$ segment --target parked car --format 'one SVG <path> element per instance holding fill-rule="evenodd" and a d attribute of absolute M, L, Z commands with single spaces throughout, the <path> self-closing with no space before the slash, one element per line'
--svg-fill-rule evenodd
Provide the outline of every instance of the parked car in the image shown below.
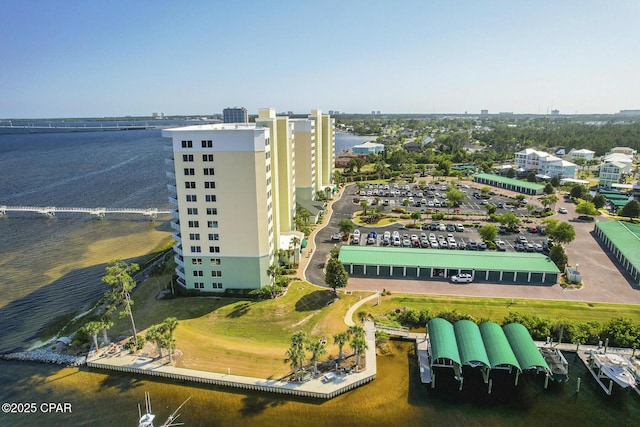
<path fill-rule="evenodd" d="M 567 214 L 568 212 L 566 208 L 562 207 L 558 209 L 558 212 L 562 214 Z"/>
<path fill-rule="evenodd" d="M 478 249 L 481 250 L 485 250 L 487 249 L 487 245 L 484 241 L 480 241 L 479 243 L 478 241 Z"/>
<path fill-rule="evenodd" d="M 465 242 L 462 240 L 461 239 L 458 243 L 458 249 L 465 250 L 467 246 Z"/>
<path fill-rule="evenodd" d="M 506 251 L 507 247 L 505 242 L 501 240 L 495 240 L 496 248 L 498 251 Z"/>
<path fill-rule="evenodd" d="M 451 281 L 454 283 L 471 283 L 474 277 L 470 274 L 463 273 L 461 274 L 455 275 L 451 277 Z"/>
<path fill-rule="evenodd" d="M 478 244 L 477 242 L 473 240 L 469 240 L 467 243 L 467 248 L 471 250 L 477 250 L 478 248 Z"/>
<path fill-rule="evenodd" d="M 342 233 L 338 232 L 340 233 L 336 233 L 331 236 L 331 239 L 335 241 L 338 241 L 342 239 Z"/>
<path fill-rule="evenodd" d="M 534 225 L 535 226 L 530 226 L 528 229 L 529 232 L 532 233 L 537 233 L 538 231 L 538 227 Z"/>
<path fill-rule="evenodd" d="M 455 227 L 456 232 L 464 232 L 465 229 L 463 225 L 461 224 L 456 224 Z"/>
<path fill-rule="evenodd" d="M 525 250 L 525 246 L 521 243 L 516 243 L 514 246 L 515 250 L 518 252 L 523 252 Z"/>
<path fill-rule="evenodd" d="M 360 240 L 358 235 L 353 235 L 351 240 L 351 244 L 354 245 L 358 245 L 360 244 Z"/>

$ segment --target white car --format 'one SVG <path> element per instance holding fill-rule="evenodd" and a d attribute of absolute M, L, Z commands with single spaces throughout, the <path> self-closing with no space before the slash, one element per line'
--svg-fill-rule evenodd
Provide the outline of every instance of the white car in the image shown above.
<path fill-rule="evenodd" d="M 467 274 L 463 273 L 464 274 L 455 275 L 451 277 L 451 281 L 454 283 L 470 283 L 474 280 L 471 274 Z"/>
<path fill-rule="evenodd" d="M 558 209 L 558 212 L 562 214 L 567 214 L 568 212 L 566 208 L 562 207 Z"/>
<path fill-rule="evenodd" d="M 359 238 L 360 234 L 360 230 L 359 229 L 355 229 L 352 234 L 354 235 L 352 236 L 358 236 Z"/>

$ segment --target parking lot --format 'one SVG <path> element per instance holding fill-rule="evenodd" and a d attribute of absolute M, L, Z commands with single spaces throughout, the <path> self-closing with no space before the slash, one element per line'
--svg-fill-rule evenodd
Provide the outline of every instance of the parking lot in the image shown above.
<path fill-rule="evenodd" d="M 458 187 L 458 190 L 466 194 L 466 199 L 457 207 L 449 207 L 446 195 L 447 185 L 431 184 L 422 189 L 416 184 L 395 184 L 391 185 L 385 184 L 369 184 L 363 190 L 359 191 L 354 187 L 350 192 L 353 196 L 353 202 L 359 204 L 363 199 L 367 201 L 369 206 L 379 209 L 384 213 L 390 213 L 395 208 L 404 208 L 407 213 L 418 211 L 422 213 L 433 212 L 455 212 L 475 214 L 486 214 L 487 210 L 486 205 L 490 203 L 497 207 L 496 213 L 512 212 L 518 214 L 528 214 L 527 206 L 517 204 L 515 199 L 492 190 L 489 194 L 489 198 L 481 198 L 480 193 L 480 188 L 464 184 Z M 538 209 L 542 206 L 533 205 Z"/>
<path fill-rule="evenodd" d="M 365 246 L 380 246 L 426 248 L 448 250 L 489 250 L 482 240 L 476 227 L 445 221 L 438 221 L 422 225 L 421 229 L 406 228 L 403 224 L 395 224 L 377 228 L 355 229 L 348 242 L 340 242 L 346 244 Z M 546 253 L 548 248 L 546 236 L 542 235 L 537 232 L 530 232 L 528 228 L 522 228 L 520 232 L 499 234 L 496 240 L 496 250 L 506 251 L 533 252 Z"/>
<path fill-rule="evenodd" d="M 449 281 L 407 279 L 381 280 L 377 278 L 349 278 L 349 290 L 380 291 L 384 288 L 395 292 L 518 298 L 551 299 L 578 301 L 595 301 L 625 303 L 640 303 L 640 286 L 630 282 L 626 274 L 592 236 L 593 223 L 576 222 L 575 206 L 561 198 L 556 208 L 567 208 L 568 214 L 559 219 L 572 223 L 576 229 L 576 239 L 565 247 L 571 264 L 579 267 L 584 279 L 584 287 L 578 290 L 565 290 L 558 285 L 550 286 L 529 285 L 505 286 L 504 284 L 474 283 L 467 284 L 463 287 L 451 286 Z M 305 277 L 313 283 L 324 284 L 324 263 L 331 248 L 340 243 L 331 239 L 332 235 L 338 231 L 337 223 L 342 219 L 351 219 L 354 212 L 363 209 L 357 204 L 353 203 L 356 189 L 355 185 L 350 185 L 345 188 L 341 198 L 333 203 L 331 219 L 325 227 L 317 231 L 313 252 L 306 255 L 313 259 L 308 260 L 309 268 L 305 272 Z M 374 228 L 378 235 L 386 230 L 420 235 L 421 230 L 403 230 L 398 223 L 384 227 L 360 227 L 361 234 L 365 234 Z M 516 235 L 523 235 L 531 242 L 540 241 L 544 236 L 523 231 L 517 234 L 509 234 L 501 237 L 509 247 L 514 247 Z M 476 230 L 465 226 L 465 232 L 453 234 L 459 238 L 472 238 L 480 240 Z M 510 193 L 506 190 L 497 190 L 515 197 L 516 193 Z M 433 232 L 447 236 L 446 232 Z M 608 220 L 602 217 L 598 220 Z"/>

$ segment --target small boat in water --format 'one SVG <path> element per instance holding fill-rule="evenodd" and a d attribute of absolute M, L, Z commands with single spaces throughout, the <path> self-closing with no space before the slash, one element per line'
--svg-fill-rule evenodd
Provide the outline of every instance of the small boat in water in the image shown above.
<path fill-rule="evenodd" d="M 613 353 L 602 353 L 592 352 L 589 356 L 589 366 L 593 369 L 598 369 L 598 376 L 604 375 L 617 384 L 622 388 L 633 387 L 635 388 L 637 384 L 636 377 L 632 371 L 631 372 L 630 362 L 621 355 Z"/>
<path fill-rule="evenodd" d="M 145 403 L 146 411 L 143 415 L 141 411 L 140 405 L 138 405 L 139 417 L 139 422 L 138 427 L 154 427 L 153 423 L 155 419 L 155 415 L 152 413 L 150 397 L 149 393 L 145 391 Z M 187 402 L 190 398 L 182 403 L 167 419 L 165 422 L 157 427 L 169 427 L 183 425 L 184 423 L 176 421 L 180 415 L 179 411 Z"/>

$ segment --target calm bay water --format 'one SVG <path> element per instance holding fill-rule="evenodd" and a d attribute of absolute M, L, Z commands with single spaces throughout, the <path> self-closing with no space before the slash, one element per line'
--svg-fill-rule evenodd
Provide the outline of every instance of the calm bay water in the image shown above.
<path fill-rule="evenodd" d="M 454 384 L 441 383 L 435 392 L 420 383 L 412 344 L 395 342 L 391 355 L 378 358 L 378 377 L 374 382 L 327 402 L 185 384 L 177 384 L 145 378 L 32 363 L 0 362 L 0 402 L 70 402 L 73 409 L 71 414 L 0 414 L 0 426 L 67 425 L 131 426 L 137 423 L 137 403 L 143 403 L 145 390 L 151 393 L 154 410 L 162 420 L 189 396 L 193 399 L 184 407 L 182 419 L 188 426 L 309 426 L 456 425 L 526 426 L 539 424 L 562 425 L 635 425 L 640 414 L 637 396 L 620 393 L 608 399 L 575 363 L 570 384 L 542 391 L 540 385 L 495 391 L 492 396 L 459 394 Z M 113 258 L 136 259 L 148 253 L 171 236 L 166 219 L 153 222 L 131 215 L 97 220 L 87 214 L 59 214 L 57 218 L 45 219 L 35 214 L 11 214 L 0 220 L 0 352 L 29 346 L 39 335 L 42 326 L 61 315 L 82 310 L 105 290 L 100 280 L 107 262 Z M 168 208 L 164 158 L 169 157 L 169 141 L 162 138 L 159 130 L 113 132 L 0 135 L 0 205 Z M 337 133 L 336 152 L 371 139 Z M 577 375 L 583 377 L 583 389 L 577 397 L 573 392 Z M 465 390 L 474 389 L 465 382 Z"/>

